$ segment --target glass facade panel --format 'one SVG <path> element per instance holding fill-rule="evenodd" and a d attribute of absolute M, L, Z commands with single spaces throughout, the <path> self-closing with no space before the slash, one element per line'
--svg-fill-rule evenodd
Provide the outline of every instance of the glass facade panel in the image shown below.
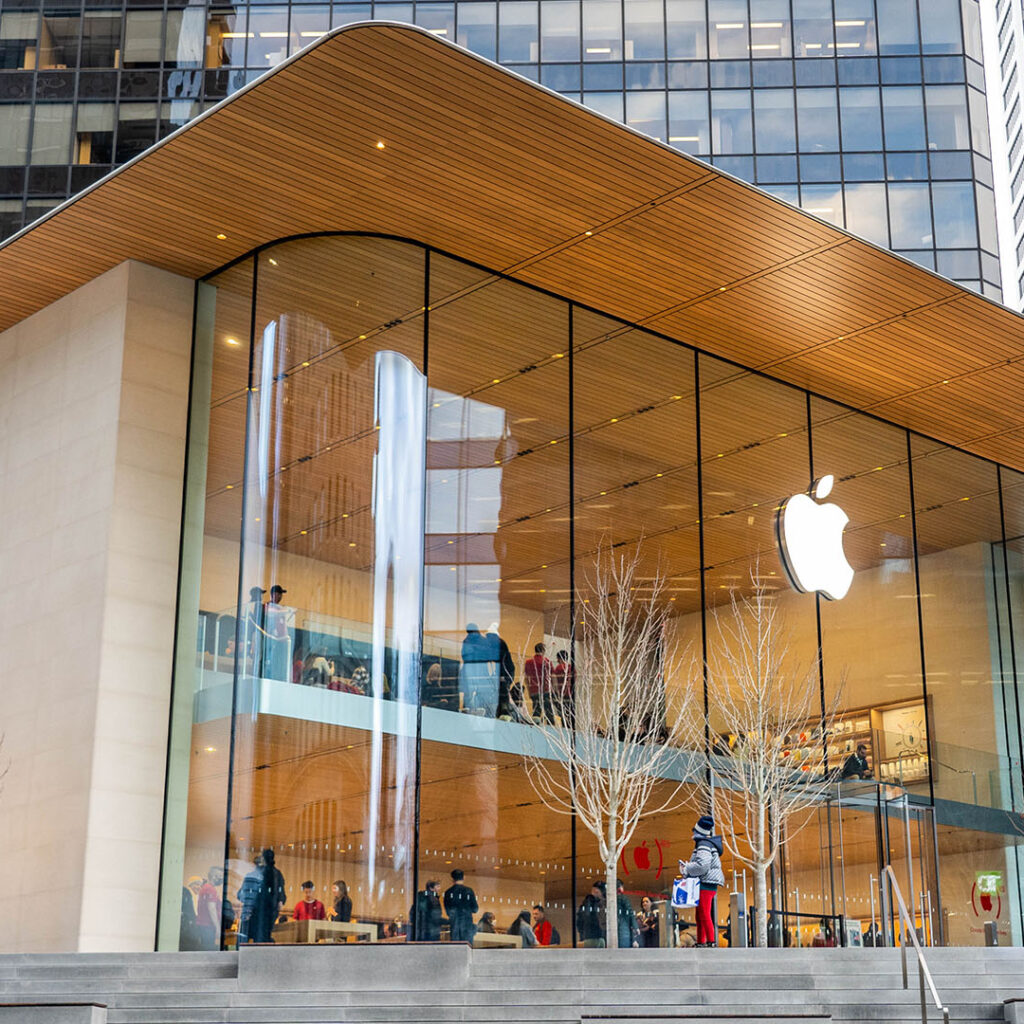
<path fill-rule="evenodd" d="M 977 245 L 977 236 L 974 212 L 973 189 L 969 182 L 942 182 L 932 184 L 933 206 L 942 213 L 935 221 L 935 237 L 937 247 L 973 247 Z"/>
<path fill-rule="evenodd" d="M 796 151 L 796 129 L 794 115 L 792 90 L 758 90 L 754 92 L 754 120 L 756 132 L 756 148 L 759 153 L 790 153 Z"/>
<path fill-rule="evenodd" d="M 626 60 L 665 59 L 665 20 L 662 0 L 635 0 L 635 2 L 625 5 L 623 11 L 625 26 L 625 37 L 624 56 Z"/>
<path fill-rule="evenodd" d="M 564 722 L 570 706 L 526 664 L 572 666 L 577 616 L 597 550 L 607 545 L 640 557 L 642 587 L 662 570 L 673 615 L 666 637 L 665 695 L 692 684 L 693 664 L 721 649 L 732 595 L 763 586 L 782 613 L 790 644 L 786 665 L 816 683 L 805 735 L 790 747 L 810 771 L 820 758 L 841 788 L 788 827 L 792 834 L 772 889 L 775 908 L 860 917 L 881 863 L 907 864 L 948 942 L 975 943 L 958 876 L 969 843 L 971 871 L 1002 872 L 999 927 L 1020 938 L 1016 838 L 1006 836 L 1005 811 L 1022 809 L 1018 650 L 1024 642 L 1024 476 L 417 245 L 342 235 L 278 243 L 199 286 L 160 920 L 160 948 L 202 949 L 268 938 L 279 912 L 278 942 L 296 938 L 300 882 L 310 880 L 337 933 L 425 941 L 466 938 L 467 919 L 425 913 L 432 881 L 444 889 L 460 870 L 474 890 L 473 926 L 489 913 L 502 931 L 521 910 L 540 903 L 567 945 L 574 940 L 574 909 L 602 870 L 594 838 L 544 807 L 526 777 L 522 756 L 534 733 L 512 708 Z M 854 575 L 842 601 L 795 590 L 777 545 L 779 498 L 808 494 L 826 474 L 845 521 L 843 548 Z M 894 243 L 915 260 L 929 257 L 927 183 L 847 185 L 799 185 L 802 205 L 817 216 L 858 229 L 893 221 Z M 664 896 L 673 847 L 686 844 L 685 815 L 646 815 L 619 867 L 631 891 Z M 857 340 L 865 393 L 873 377 L 900 372 Z M 76 123 L 80 135 L 112 123 L 113 105 L 98 104 Z M 941 269 L 971 272 L 955 247 L 944 249 Z M 838 698 L 838 725 L 823 738 L 819 717 Z M 197 901 L 182 882 L 204 879 Z M 268 903 L 252 894 L 269 877 Z M 265 869 L 269 849 L 281 878 Z M 777 189 L 795 201 L 797 185 Z"/>
<path fill-rule="evenodd" d="M 799 141 L 800 150 L 804 152 L 826 151 L 833 152 L 839 150 L 839 124 L 836 106 L 836 93 L 834 89 L 798 89 L 796 93 Z"/>
<path fill-rule="evenodd" d="M 499 35 L 499 60 L 510 62 L 534 62 L 538 60 L 538 4 L 533 2 L 502 3 L 499 7 L 498 31 Z"/>
<path fill-rule="evenodd" d="M 496 36 L 496 5 L 492 3 L 460 3 L 457 7 L 457 43 L 493 61 L 497 57 Z"/>
<path fill-rule="evenodd" d="M 831 55 L 834 51 L 835 42 L 833 12 L 830 0 L 792 0 L 793 22 L 793 52 L 796 57 L 820 58 Z"/>
<path fill-rule="evenodd" d="M 617 61 L 622 59 L 622 10 L 617 0 L 583 0 L 583 36 L 585 61 Z"/>
<path fill-rule="evenodd" d="M 541 60 L 546 61 L 580 61 L 580 13 L 579 4 L 573 0 L 545 0 L 541 5 Z"/>
<path fill-rule="evenodd" d="M 704 0 L 666 0 L 666 33 L 667 53 L 668 59 L 707 59 L 707 25 Z"/>
<path fill-rule="evenodd" d="M 878 17 L 878 30 L 879 52 L 883 54 L 909 54 L 919 50 L 917 7 L 916 0 L 885 0 L 879 4 Z"/>
<path fill-rule="evenodd" d="M 965 88 L 958 86 L 926 86 L 925 92 L 927 108 L 928 140 L 929 149 L 947 150 L 966 149 L 970 148 L 970 139 Z"/>
<path fill-rule="evenodd" d="M 683 151 L 694 154 L 707 154 L 711 152 L 707 92 L 702 91 L 672 91 L 668 93 L 669 142 Z"/>
<path fill-rule="evenodd" d="M 963 45 L 961 37 L 960 14 L 960 0 L 928 0 L 921 12 L 921 31 L 922 51 L 926 54 L 948 54 L 961 52 Z"/>
<path fill-rule="evenodd" d="M 711 131 L 712 151 L 716 154 L 748 153 L 752 151 L 752 139 L 750 97 L 749 92 L 713 91 L 711 95 Z"/>
<path fill-rule="evenodd" d="M 841 88 L 839 92 L 843 148 L 847 150 L 857 150 L 876 151 L 882 149 L 882 127 L 879 92 L 876 88 Z"/>
<path fill-rule="evenodd" d="M 787 58 L 792 55 L 791 36 L 790 6 L 788 0 L 750 0 L 750 53 L 752 58 Z"/>
<path fill-rule="evenodd" d="M 922 91 L 919 87 L 887 87 L 882 89 L 883 114 L 886 148 L 897 150 L 925 149 L 924 109 Z"/>
<path fill-rule="evenodd" d="M 745 58 L 749 56 L 749 37 L 747 15 L 747 5 L 745 0 L 708 0 L 709 51 L 711 59 Z"/>

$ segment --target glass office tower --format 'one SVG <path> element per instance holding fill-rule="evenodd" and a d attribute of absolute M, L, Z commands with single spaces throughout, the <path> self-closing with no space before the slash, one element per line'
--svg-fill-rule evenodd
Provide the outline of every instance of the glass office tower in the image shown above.
<path fill-rule="evenodd" d="M 183 3 L 179 0 L 0 0 L 0 234 L 7 236 L 334 27 L 371 18 L 414 22 L 655 138 L 702 158 L 787 200 L 996 299 L 1001 295 L 978 0 L 463 0 L 459 2 Z"/>

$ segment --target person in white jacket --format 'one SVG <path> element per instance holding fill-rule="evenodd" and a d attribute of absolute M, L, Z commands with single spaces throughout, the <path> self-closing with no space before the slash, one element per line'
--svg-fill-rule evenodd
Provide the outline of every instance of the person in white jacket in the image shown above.
<path fill-rule="evenodd" d="M 697 947 L 713 947 L 717 945 L 716 927 L 712 912 L 714 899 L 718 889 L 725 881 L 721 863 L 723 846 L 721 837 L 714 834 L 714 820 L 709 814 L 699 818 L 693 829 L 694 851 L 689 861 L 679 861 L 680 871 L 684 877 L 698 878 L 700 886 L 699 902 L 697 909 Z"/>

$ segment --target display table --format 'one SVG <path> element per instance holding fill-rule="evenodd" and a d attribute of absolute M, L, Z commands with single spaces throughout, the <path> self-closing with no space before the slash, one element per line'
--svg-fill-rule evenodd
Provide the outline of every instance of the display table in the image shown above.
<path fill-rule="evenodd" d="M 478 932 L 473 937 L 473 943 L 474 948 L 490 947 L 495 948 L 522 948 L 523 943 L 522 936 L 497 933 Z"/>
<path fill-rule="evenodd" d="M 355 936 L 357 941 L 364 936 L 368 942 L 376 942 L 378 929 L 376 923 L 366 923 L 320 920 L 292 920 L 275 926 L 273 932 L 274 942 L 291 943 L 346 942 L 349 935 Z"/>

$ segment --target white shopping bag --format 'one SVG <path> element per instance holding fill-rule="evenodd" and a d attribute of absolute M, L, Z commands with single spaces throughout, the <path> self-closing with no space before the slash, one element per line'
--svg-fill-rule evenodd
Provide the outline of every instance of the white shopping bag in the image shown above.
<path fill-rule="evenodd" d="M 672 890 L 672 906 L 677 908 L 694 907 L 699 903 L 699 878 L 675 878 Z"/>

